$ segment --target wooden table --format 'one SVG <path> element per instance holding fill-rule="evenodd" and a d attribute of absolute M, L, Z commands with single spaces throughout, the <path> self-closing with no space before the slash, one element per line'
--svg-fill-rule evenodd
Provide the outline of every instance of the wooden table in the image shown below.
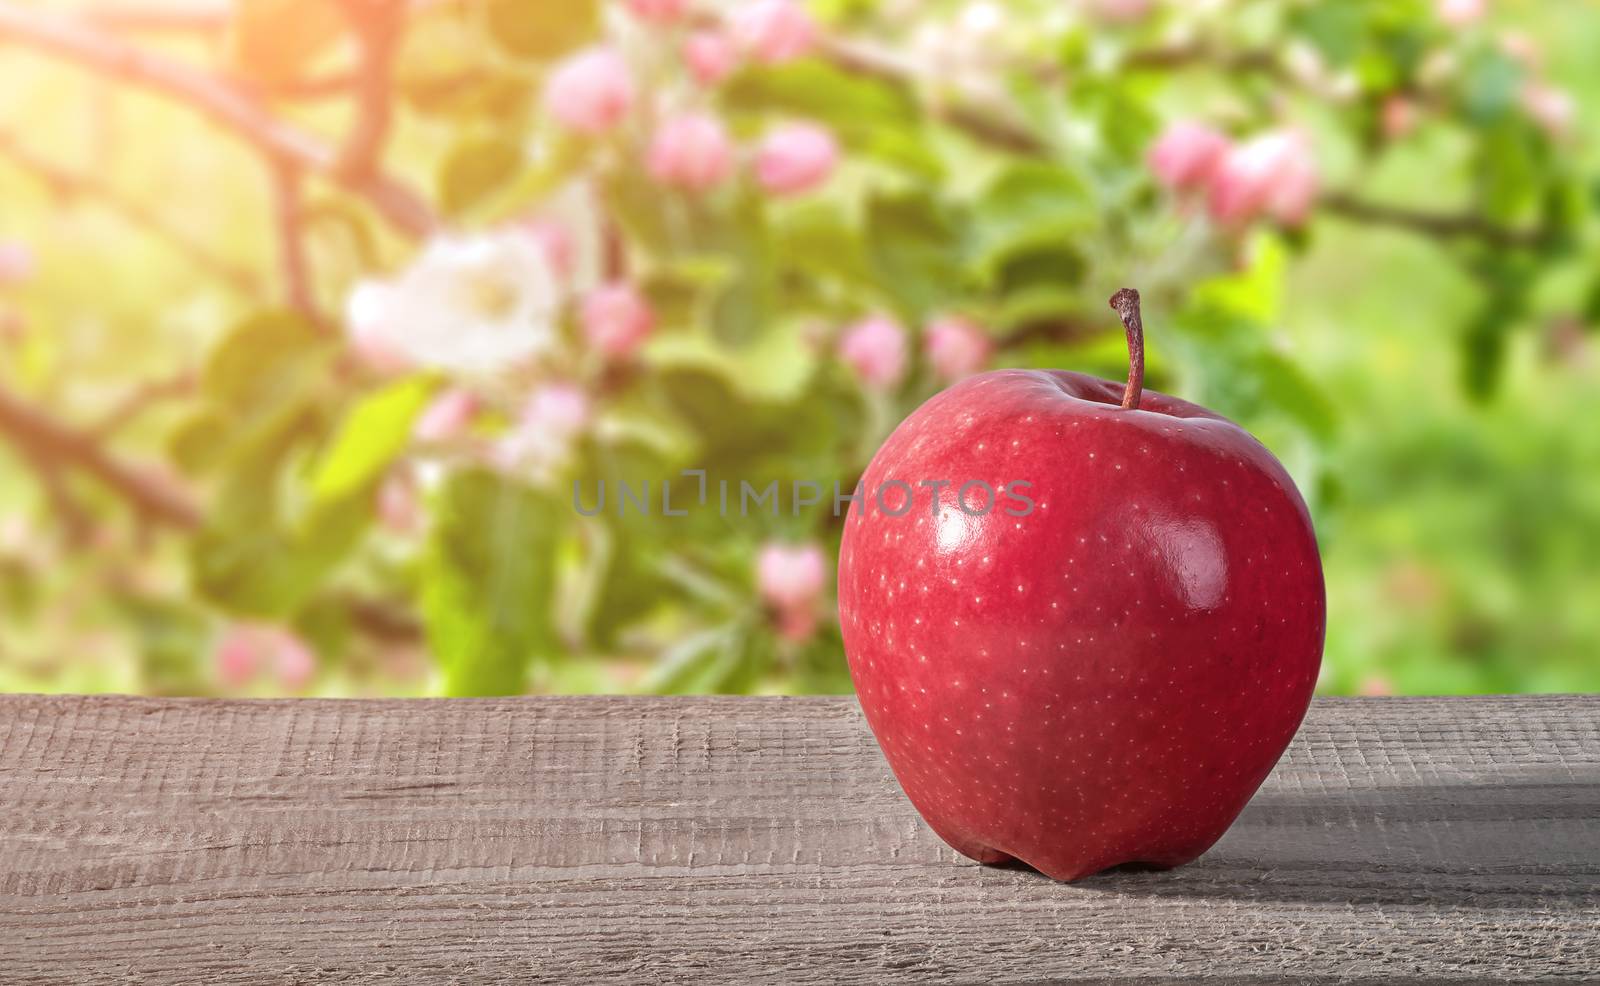
<path fill-rule="evenodd" d="M 508 982 L 881 983 L 930 979 L 981 984 L 1097 980 L 1175 982 L 1600 980 L 1600 697 L 1320 700 L 1285 759 L 1224 840 L 1197 864 L 1172 872 L 1114 872 L 1065 886 L 1025 870 L 982 868 L 952 854 L 926 829 L 899 791 L 851 698 L 596 698 L 410 701 L 227 701 L 15 696 L 0 698 L 0 983 L 499 983 Z"/>

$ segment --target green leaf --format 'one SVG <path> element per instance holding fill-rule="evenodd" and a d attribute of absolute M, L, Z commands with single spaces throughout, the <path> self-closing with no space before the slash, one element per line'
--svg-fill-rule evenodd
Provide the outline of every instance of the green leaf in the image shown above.
<path fill-rule="evenodd" d="M 1331 66 L 1342 67 L 1355 58 L 1362 44 L 1364 35 L 1365 5 L 1354 0 L 1338 0 L 1331 2 L 1303 5 L 1294 10 L 1291 20 L 1292 28 L 1311 42 Z"/>
<path fill-rule="evenodd" d="M 807 117 L 827 125 L 848 149 L 929 177 L 938 177 L 944 167 L 920 133 L 920 113 L 915 96 L 905 84 L 854 73 L 821 60 L 803 59 L 779 66 L 750 68 L 730 79 L 722 89 L 723 106 L 732 114 L 747 114 L 755 121 L 763 121 L 774 114 Z"/>
<path fill-rule="evenodd" d="M 429 644 L 444 670 L 446 689 L 450 695 L 517 694 L 524 689 L 530 664 L 555 650 L 553 611 L 555 549 L 562 527 L 569 522 L 572 505 L 549 494 L 484 471 L 455 474 L 446 484 L 436 506 L 436 522 L 421 576 L 421 605 Z"/>
<path fill-rule="evenodd" d="M 123 595 L 114 597 L 115 603 L 132 629 L 144 691 L 154 694 L 192 694 L 206 686 L 199 674 L 196 656 L 205 652 L 211 630 L 210 622 L 200 607 L 191 602 L 155 596 Z"/>
<path fill-rule="evenodd" d="M 202 408 L 180 421 L 167 438 L 167 449 L 175 463 L 185 472 L 193 475 L 205 472 L 217 462 L 219 451 L 225 448 L 229 436 L 228 421 L 212 408 Z"/>
<path fill-rule="evenodd" d="M 450 151 L 441 165 L 438 181 L 438 194 L 442 208 L 453 216 L 466 213 L 506 187 L 524 167 L 524 158 L 521 147 L 513 141 L 500 137 L 477 137 L 459 141 Z"/>
<path fill-rule="evenodd" d="M 290 311 L 267 310 L 243 319 L 214 347 L 202 371 L 201 392 L 238 416 L 258 409 L 276 407 L 303 394 L 321 380 L 334 355 L 329 340 L 304 318 Z"/>
<path fill-rule="evenodd" d="M 987 189 L 977 210 L 975 265 L 991 278 L 1000 267 L 1019 254 L 1041 250 L 1070 250 L 1073 240 L 1091 231 L 1099 220 L 1083 181 L 1061 167 L 1040 162 L 1019 162 L 1008 167 Z"/>
<path fill-rule="evenodd" d="M 400 380 L 359 400 L 350 410 L 316 469 L 311 484 L 312 494 L 319 499 L 331 499 L 350 495 L 374 483 L 408 444 L 414 422 L 436 390 L 431 378 L 418 376 Z"/>
<path fill-rule="evenodd" d="M 552 59 L 590 42 L 596 37 L 600 26 L 599 4 L 594 0 L 562 0 L 558 3 L 523 0 L 487 0 L 484 9 L 485 23 L 491 35 L 501 48 L 515 56 L 538 60 Z"/>
<path fill-rule="evenodd" d="M 1107 145 L 1126 160 L 1139 161 L 1159 133 L 1161 122 L 1134 82 L 1121 79 L 1119 84 L 1111 85 L 1101 101 L 1099 125 Z"/>
<path fill-rule="evenodd" d="M 512 221 L 536 207 L 554 194 L 588 163 L 592 142 L 553 135 L 535 161 L 525 160 L 519 148 L 519 164 L 510 180 L 502 183 L 481 201 L 474 204 L 477 215 L 489 222 Z"/>
<path fill-rule="evenodd" d="M 798 269 L 814 277 L 824 277 L 845 286 L 875 288 L 874 277 L 861 234 L 852 225 L 849 217 L 839 203 L 829 198 L 811 197 L 772 211 L 773 238 L 781 253 L 781 262 L 785 267 Z"/>
<path fill-rule="evenodd" d="M 641 286 L 664 329 L 696 330 L 709 322 L 708 312 L 713 299 L 724 290 L 736 275 L 737 265 L 733 258 L 714 254 L 676 258 L 652 270 L 643 277 Z"/>
<path fill-rule="evenodd" d="M 647 344 L 645 354 L 650 365 L 659 369 L 698 369 L 712 371 L 725 380 L 734 393 L 750 401 L 786 401 L 798 398 L 815 369 L 817 359 L 813 348 L 803 341 L 800 319 L 791 319 L 760 336 L 749 345 L 737 348 L 723 346 L 704 336 L 688 334 L 658 335 Z"/>
<path fill-rule="evenodd" d="M 1318 385 L 1295 364 L 1280 354 L 1264 349 L 1255 363 L 1263 399 L 1288 415 L 1324 444 L 1332 440 L 1336 432 L 1337 414 L 1334 404 Z"/>
<path fill-rule="evenodd" d="M 1048 282 L 1020 286 L 1006 293 L 992 311 L 989 321 L 999 329 L 1013 331 L 1032 325 L 1055 321 L 1077 321 L 1100 317 L 1100 313 L 1095 306 L 1086 306 L 1084 296 L 1070 286 L 1072 281 L 1068 280 L 1057 286 Z"/>
<path fill-rule="evenodd" d="M 710 309 L 710 332 L 715 339 L 732 348 L 744 348 L 764 337 L 778 315 L 774 286 L 761 269 L 745 268 L 713 298 Z"/>
<path fill-rule="evenodd" d="M 926 193 L 874 196 L 868 203 L 865 229 L 870 230 L 866 246 L 878 285 L 893 298 L 902 315 L 917 322 L 961 293 L 965 280 L 961 261 L 965 237 L 955 218 Z"/>
<path fill-rule="evenodd" d="M 1260 234 L 1252 241 L 1247 265 L 1239 271 L 1210 278 L 1196 285 L 1193 291 L 1192 308 L 1215 315 L 1269 324 L 1276 322 L 1282 309 L 1283 287 L 1287 268 L 1288 252 L 1281 239 L 1271 234 Z"/>
<path fill-rule="evenodd" d="M 1463 108 L 1470 119 L 1482 127 L 1497 123 L 1514 114 L 1517 107 L 1523 80 L 1523 69 L 1516 61 L 1497 48 L 1485 47 L 1475 51 L 1464 67 L 1461 96 Z"/>
<path fill-rule="evenodd" d="M 219 513 L 194 540 L 190 549 L 191 580 L 199 594 L 230 612 L 279 620 L 292 614 L 319 591 L 322 582 L 361 540 L 372 515 L 370 505 L 363 497 L 319 502 L 298 520 L 281 526 L 276 522 L 276 504 L 269 500 L 251 511 L 236 509 Z"/>
<path fill-rule="evenodd" d="M 642 691 L 653 694 L 683 694 L 694 689 L 684 687 L 715 672 L 716 665 L 730 650 L 729 641 L 738 637 L 735 626 L 719 626 L 686 636 L 663 652 L 641 683 Z"/>
<path fill-rule="evenodd" d="M 601 176 L 599 183 L 600 195 L 606 213 L 615 220 L 630 240 L 655 253 L 669 255 L 679 252 L 685 247 L 686 232 L 683 218 L 675 212 L 681 204 L 673 197 L 662 195 L 649 183 L 637 180 L 637 174 L 618 171 Z"/>
<path fill-rule="evenodd" d="M 1532 209 L 1539 200 L 1542 168 L 1540 141 L 1534 135 L 1526 121 L 1518 117 L 1508 117 L 1484 133 L 1478 148 L 1476 178 L 1484 210 L 1491 219 L 1513 221 Z"/>
<path fill-rule="evenodd" d="M 373 229 L 371 217 L 349 199 L 332 196 L 327 196 L 308 202 L 304 212 L 304 222 L 309 235 L 326 250 L 341 258 L 348 258 L 358 269 L 369 270 L 380 265 L 380 254 L 377 235 Z"/>
<path fill-rule="evenodd" d="M 745 622 L 737 621 L 724 626 L 715 627 L 690 636 L 665 652 L 643 682 L 644 690 L 658 694 L 698 694 L 747 692 L 755 685 L 773 658 L 771 641 L 751 632 Z"/>
<path fill-rule="evenodd" d="M 1016 294 L 1032 290 L 1073 288 L 1082 284 L 1088 265 L 1087 260 L 1075 246 L 1066 242 L 1052 242 L 1009 255 L 993 274 L 998 289 L 1005 294 Z"/>

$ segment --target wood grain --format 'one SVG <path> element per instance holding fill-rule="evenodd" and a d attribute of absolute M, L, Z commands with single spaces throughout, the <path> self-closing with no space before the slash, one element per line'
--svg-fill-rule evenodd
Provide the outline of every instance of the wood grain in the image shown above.
<path fill-rule="evenodd" d="M 1284 761 L 1224 840 L 1197 864 L 1172 872 L 1112 872 L 1075 885 L 1057 885 L 1027 870 L 980 868 L 942 847 L 899 793 L 852 699 L 556 698 L 436 701 L 226 701 L 18 696 L 0 698 L 0 984 L 671 982 L 720 983 L 1059 982 L 1491 981 L 1600 978 L 1600 697 L 1320 700 Z"/>

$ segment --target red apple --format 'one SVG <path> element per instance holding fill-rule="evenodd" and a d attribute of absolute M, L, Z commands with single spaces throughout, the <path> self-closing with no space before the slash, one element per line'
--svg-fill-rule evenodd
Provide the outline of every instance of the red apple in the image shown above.
<path fill-rule="evenodd" d="M 1018 859 L 1057 880 L 1073 880 L 1123 862 L 1170 867 L 1194 860 L 1222 835 L 1280 757 L 1305 714 L 1318 672 L 1325 627 L 1325 597 L 1318 549 L 1306 507 L 1282 465 L 1241 427 L 1199 406 L 1142 388 L 1142 337 L 1135 291 L 1112 298 L 1127 325 L 1132 367 L 1127 386 L 1072 372 L 1004 370 L 971 377 L 933 397 L 900 425 L 874 456 L 846 524 L 839 564 L 839 605 L 844 644 L 863 711 L 902 787 L 933 830 L 958 851 L 985 864 Z M 989 510 L 984 491 L 977 480 L 996 490 Z"/>

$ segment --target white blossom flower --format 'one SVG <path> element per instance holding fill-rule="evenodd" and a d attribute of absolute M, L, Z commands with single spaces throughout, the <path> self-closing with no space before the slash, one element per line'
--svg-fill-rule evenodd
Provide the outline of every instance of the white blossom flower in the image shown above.
<path fill-rule="evenodd" d="M 381 352 L 408 364 L 465 374 L 488 374 L 538 358 L 556 345 L 560 288 L 544 251 L 536 239 L 524 230 L 514 229 L 468 236 L 442 236 L 432 241 L 410 266 L 392 278 L 361 281 L 347 300 L 348 331 L 355 345 L 364 352 Z"/>

